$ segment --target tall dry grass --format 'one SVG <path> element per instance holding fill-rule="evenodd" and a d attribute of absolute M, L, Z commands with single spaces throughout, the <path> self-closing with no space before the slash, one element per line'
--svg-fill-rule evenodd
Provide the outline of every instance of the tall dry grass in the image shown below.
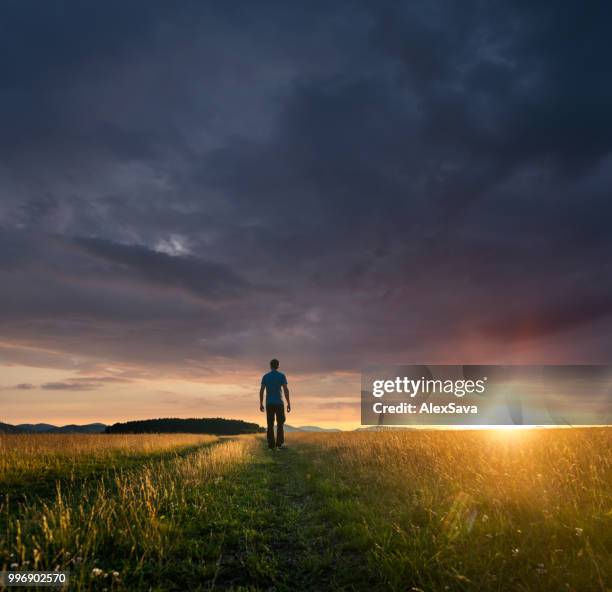
<path fill-rule="evenodd" d="M 215 436 L 191 434 L 52 434 L 0 434 L 0 483 L 10 481 L 14 482 L 29 476 L 61 475 L 87 463 L 99 465 L 114 460 L 118 462 L 127 457 L 134 456 L 143 456 L 171 451 L 212 442 L 216 440 Z"/>
<path fill-rule="evenodd" d="M 612 429 L 596 429 L 584 430 L 497 430 L 475 431 L 424 431 L 295 435 L 294 438 L 310 446 L 316 446 L 334 456 L 335 462 L 365 482 L 379 482 L 398 486 L 391 489 L 401 497 L 409 491 L 429 492 L 433 507 L 444 507 L 443 501 L 460 492 L 478 502 L 488 502 L 501 509 L 518 508 L 542 516 L 561 509 L 579 519 L 585 507 L 603 511 L 612 510 Z"/>
<path fill-rule="evenodd" d="M 245 462 L 256 444 L 254 438 L 237 438 L 201 448 L 186 456 L 146 463 L 136 469 L 116 470 L 112 476 L 104 476 L 95 482 L 64 490 L 59 484 L 53 499 L 20 503 L 18 508 L 12 507 L 9 499 L 0 505 L 4 523 L 3 531 L 0 535 L 0 555 L 2 568 L 70 569 L 74 589 L 87 588 L 94 578 L 119 587 L 125 574 L 121 569 L 129 563 L 131 573 L 151 563 L 159 565 L 172 556 L 172 551 L 180 537 L 186 513 L 197 514 L 205 511 L 205 497 L 191 495 L 193 487 L 213 482 Z M 189 438 L 176 438 L 174 442 L 196 441 Z"/>
<path fill-rule="evenodd" d="M 314 474 L 320 476 L 332 498 L 330 504 L 342 517 L 352 519 L 346 536 L 366 547 L 373 567 L 392 589 L 401 589 L 408 582 L 416 582 L 425 589 L 442 589 L 445 584 L 457 589 L 578 590 L 608 590 L 612 585 L 612 429 L 587 429 L 495 430 L 479 431 L 422 431 L 293 435 L 292 440 L 310 454 Z"/>

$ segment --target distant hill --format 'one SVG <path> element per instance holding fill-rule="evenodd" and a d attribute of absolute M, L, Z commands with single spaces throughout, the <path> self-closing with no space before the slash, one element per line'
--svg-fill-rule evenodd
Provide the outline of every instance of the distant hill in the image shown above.
<path fill-rule="evenodd" d="M 43 423 L 38 423 L 36 424 L 18 424 L 16 427 L 23 431 L 28 432 L 46 432 L 51 431 L 58 428 L 57 426 L 49 424 Z"/>
<path fill-rule="evenodd" d="M 72 424 L 56 428 L 52 430 L 52 432 L 67 433 L 103 433 L 107 427 L 104 423 L 93 423 L 92 424 L 78 425 Z"/>
<path fill-rule="evenodd" d="M 335 428 L 323 428 L 316 426 L 301 426 L 295 427 L 285 423 L 284 430 L 288 432 L 341 432 L 342 430 Z"/>
<path fill-rule="evenodd" d="M 11 433 L 103 433 L 107 425 L 100 423 L 95 423 L 83 425 L 72 424 L 63 426 L 57 426 L 50 424 L 43 423 L 33 424 L 19 424 L 15 426 L 7 424 L 0 423 L 0 432 Z"/>
<path fill-rule="evenodd" d="M 45 423 L 12 425 L 0 422 L 0 433 L 35 433 L 39 434 L 66 433 L 81 433 L 85 434 L 108 433 L 202 433 L 220 435 L 233 435 L 249 433 L 256 433 L 264 431 L 259 425 L 238 420 L 218 418 L 186 419 L 171 418 L 163 418 L 119 423 L 109 426 L 102 423 L 94 423 L 82 425 L 72 424 L 60 426 Z"/>
<path fill-rule="evenodd" d="M 20 429 L 15 426 L 8 424 L 0 422 L 0 433 L 19 433 L 23 432 Z"/>
<path fill-rule="evenodd" d="M 263 432 L 265 429 L 254 423 L 245 422 L 241 420 L 217 418 L 192 418 L 188 419 L 174 418 L 162 418 L 157 419 L 130 421 L 123 423 L 116 423 L 111 426 L 106 427 L 105 433 L 198 433 L 218 435 L 232 435 L 256 433 Z"/>

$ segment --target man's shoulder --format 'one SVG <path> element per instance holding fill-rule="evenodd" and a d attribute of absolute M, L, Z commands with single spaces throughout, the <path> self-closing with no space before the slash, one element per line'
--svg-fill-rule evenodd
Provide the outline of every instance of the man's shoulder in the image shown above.
<path fill-rule="evenodd" d="M 273 370 L 263 375 L 262 379 L 262 383 L 270 379 L 280 380 L 286 382 L 286 378 L 285 374 L 277 370 Z"/>

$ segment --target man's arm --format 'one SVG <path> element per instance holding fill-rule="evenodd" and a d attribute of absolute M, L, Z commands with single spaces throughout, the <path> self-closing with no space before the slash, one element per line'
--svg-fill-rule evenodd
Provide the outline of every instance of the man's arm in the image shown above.
<path fill-rule="evenodd" d="M 287 384 L 283 384 L 282 386 L 287 404 L 287 412 L 291 411 L 290 397 L 289 390 Z"/>
<path fill-rule="evenodd" d="M 265 385 L 263 383 L 260 388 L 259 398 L 260 400 L 260 411 L 263 412 L 264 412 L 263 398 L 265 389 Z"/>

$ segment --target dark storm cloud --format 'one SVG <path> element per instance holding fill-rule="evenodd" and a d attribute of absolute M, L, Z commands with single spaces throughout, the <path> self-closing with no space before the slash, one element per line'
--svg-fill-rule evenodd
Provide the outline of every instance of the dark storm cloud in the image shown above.
<path fill-rule="evenodd" d="M 71 383 L 105 383 L 122 384 L 131 382 L 131 380 L 127 378 L 122 377 L 108 376 L 93 376 L 89 377 L 72 378 Z"/>
<path fill-rule="evenodd" d="M 36 388 L 36 385 L 29 383 L 19 383 L 19 384 L 12 386 L 2 387 L 1 391 L 2 390 L 31 390 Z"/>
<path fill-rule="evenodd" d="M 217 360 L 229 359 L 243 363 L 282 354 L 307 371 L 355 370 L 366 360 L 431 355 L 475 339 L 493 347 L 508 347 L 528 339 L 581 348 L 569 334 L 586 329 L 591 354 L 602 356 L 609 344 L 611 250 L 609 185 L 612 181 L 612 82 L 608 30 L 612 8 L 579 3 L 439 2 L 407 3 L 237 3 L 218 5 L 203 2 L 59 3 L 7 3 L 1 8 L 0 179 L 0 318 L 6 359 L 16 360 L 63 351 L 111 364 L 113 360 L 206 374 Z"/>
<path fill-rule="evenodd" d="M 496 321 L 485 327 L 486 332 L 495 338 L 509 340 L 527 340 L 555 334 L 601 320 L 612 315 L 612 301 L 609 291 L 595 294 L 582 294 L 573 301 L 566 299 L 559 303 L 551 302 L 539 309 L 535 308 L 513 316 Z"/>
<path fill-rule="evenodd" d="M 133 382 L 128 378 L 109 376 L 90 376 L 86 377 L 71 378 L 65 381 L 61 381 L 49 382 L 41 384 L 40 388 L 44 390 L 69 391 L 82 391 L 99 389 L 109 384 L 123 384 Z M 29 385 L 29 388 L 36 388 L 35 385 Z"/>
<path fill-rule="evenodd" d="M 51 382 L 42 384 L 40 388 L 46 390 L 56 390 L 67 391 L 65 390 L 78 391 L 93 390 L 100 387 L 102 385 L 96 383 L 74 382 Z"/>
<path fill-rule="evenodd" d="M 218 299 L 236 296 L 248 289 L 247 283 L 225 266 L 207 262 L 191 256 L 174 256 L 159 252 L 137 245 L 122 245 L 99 239 L 76 238 L 74 242 L 93 255 L 127 268 L 133 272 L 154 283 L 185 288 L 196 295 Z"/>

